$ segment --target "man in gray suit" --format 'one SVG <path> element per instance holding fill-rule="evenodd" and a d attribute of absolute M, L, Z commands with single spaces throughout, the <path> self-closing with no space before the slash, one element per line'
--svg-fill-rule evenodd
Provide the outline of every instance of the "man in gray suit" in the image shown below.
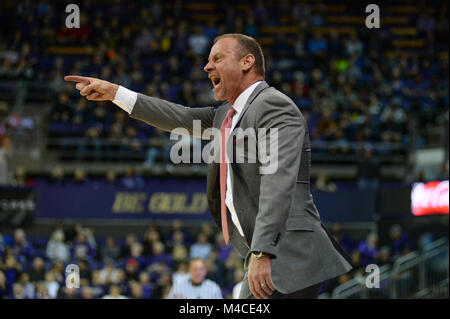
<path fill-rule="evenodd" d="M 77 82 L 76 87 L 87 99 L 97 101 L 110 100 L 128 112 L 130 116 L 167 131 L 182 128 L 194 135 L 194 120 L 201 121 L 201 133 L 210 128 L 220 128 L 226 137 L 221 136 L 220 163 L 209 163 L 207 178 L 207 191 L 210 210 L 217 224 L 221 228 L 226 241 L 230 241 L 244 259 L 245 273 L 240 298 L 317 298 L 321 282 L 348 272 L 352 268 L 348 256 L 328 232 L 322 223 L 310 191 L 310 167 L 311 153 L 307 123 L 299 109 L 291 99 L 265 82 L 264 57 L 260 46 L 253 38 L 239 34 L 226 34 L 215 39 L 207 64 L 204 68 L 212 82 L 215 100 L 226 101 L 218 107 L 192 108 L 182 106 L 158 98 L 142 95 L 107 81 L 77 76 L 66 76 L 64 80 Z M 241 144 L 250 143 L 250 138 L 237 139 L 226 136 L 226 128 L 232 131 L 237 128 L 258 130 L 262 128 L 277 130 L 276 170 L 263 172 L 268 164 L 259 159 L 255 162 L 234 162 L 233 151 Z M 261 149 L 260 136 L 256 134 L 257 151 Z"/>

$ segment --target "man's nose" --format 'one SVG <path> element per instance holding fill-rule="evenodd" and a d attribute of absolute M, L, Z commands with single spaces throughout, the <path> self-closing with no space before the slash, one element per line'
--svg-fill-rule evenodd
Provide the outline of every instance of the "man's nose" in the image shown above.
<path fill-rule="evenodd" d="M 211 64 L 211 62 L 209 62 L 205 65 L 204 70 L 205 72 L 209 72 L 213 70 L 213 68 Z"/>

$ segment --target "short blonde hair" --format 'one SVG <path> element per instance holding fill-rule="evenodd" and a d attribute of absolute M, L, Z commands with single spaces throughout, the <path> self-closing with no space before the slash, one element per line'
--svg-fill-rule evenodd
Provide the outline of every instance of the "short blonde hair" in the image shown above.
<path fill-rule="evenodd" d="M 237 41 L 240 48 L 238 52 L 237 58 L 239 59 L 248 54 L 252 54 L 255 58 L 255 68 L 258 74 L 265 78 L 265 64 L 263 52 L 261 47 L 259 43 L 253 38 L 249 36 L 243 34 L 233 33 L 228 33 L 230 34 L 225 34 L 218 36 L 214 40 L 214 44 L 220 40 L 224 38 L 235 38 Z"/>

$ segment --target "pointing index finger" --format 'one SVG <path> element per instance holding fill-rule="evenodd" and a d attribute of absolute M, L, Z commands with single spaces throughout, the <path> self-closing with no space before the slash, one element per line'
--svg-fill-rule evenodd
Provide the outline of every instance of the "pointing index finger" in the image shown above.
<path fill-rule="evenodd" d="M 74 75 L 67 75 L 69 76 L 65 76 L 64 79 L 66 81 L 80 82 L 83 83 L 90 84 L 90 82 L 91 82 L 89 77 L 86 77 Z"/>

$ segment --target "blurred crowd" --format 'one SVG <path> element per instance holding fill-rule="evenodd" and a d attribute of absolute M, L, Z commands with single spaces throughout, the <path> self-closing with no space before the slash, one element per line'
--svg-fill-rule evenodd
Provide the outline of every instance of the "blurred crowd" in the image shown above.
<path fill-rule="evenodd" d="M 204 222 L 196 232 L 188 231 L 180 220 L 174 220 L 171 227 L 163 231 L 155 224 L 149 225 L 142 236 L 131 232 L 123 238 L 115 235 L 104 236 L 95 236 L 92 230 L 79 224 L 58 227 L 47 237 L 26 236 L 24 229 L 17 228 L 11 237 L 0 233 L 0 298 L 84 298 L 134 298 L 170 298 L 171 287 L 182 285 L 194 275 L 199 284 L 207 280 L 214 287 L 220 288 L 218 295 L 222 298 L 237 298 L 243 276 L 243 262 L 231 245 L 226 246 L 220 232 L 216 232 L 209 222 Z M 434 240 L 432 234 L 423 234 L 416 243 L 400 224 L 394 224 L 390 227 L 388 236 L 381 242 L 377 233 L 371 232 L 362 240 L 349 235 L 338 222 L 330 226 L 330 232 L 351 256 L 354 268 L 351 272 L 326 282 L 322 285 L 320 293 L 329 296 L 337 286 L 355 278 L 366 275 L 366 266 L 371 264 L 392 266 L 396 259 L 415 250 L 420 250 Z M 80 277 L 79 288 L 68 288 L 66 280 L 69 273 L 66 267 L 71 264 L 78 265 Z M 189 263 L 194 260 L 201 261 L 199 272 L 193 273 Z"/>
<path fill-rule="evenodd" d="M 332 2 L 311 3 L 287 2 L 277 3 L 271 0 L 255 0 L 242 5 L 227 0 L 208 5 L 212 14 L 217 14 L 217 20 L 195 18 L 203 9 L 189 8 L 188 2 L 176 1 L 129 2 L 120 0 L 112 2 L 84 0 L 80 2 L 81 29 L 66 29 L 64 22 L 64 3 L 27 0 L 4 8 L 0 14 L 0 79 L 26 79 L 54 92 L 53 106 L 48 114 L 50 137 L 79 137 L 70 143 L 68 139 L 51 145 L 69 158 L 101 160 L 118 159 L 148 161 L 168 161 L 164 148 L 169 138 L 164 133 L 129 118 L 123 111 L 109 103 L 88 102 L 77 94 L 72 85 L 67 86 L 62 79 L 65 74 L 78 74 L 102 78 L 122 85 L 136 91 L 194 107 L 218 104 L 213 99 L 211 85 L 202 69 L 207 60 L 211 42 L 219 33 L 238 32 L 268 40 L 262 43 L 266 59 L 266 81 L 292 98 L 301 109 L 308 122 L 314 152 L 354 154 L 364 145 L 376 145 L 374 152 L 384 154 L 402 153 L 409 141 L 411 119 L 415 118 L 414 126 L 433 125 L 448 108 L 448 4 L 444 1 L 436 1 L 433 7 L 414 3 L 422 8 L 415 14 L 409 16 L 412 20 L 407 26 L 417 30 L 417 37 L 424 42 L 423 48 L 402 49 L 402 54 L 387 54 L 397 50 L 390 41 L 394 35 L 388 24 L 377 33 L 358 26 L 353 33 L 341 33 L 339 27 L 327 21 L 327 8 Z M 358 6 L 348 5 L 345 13 L 359 15 L 363 10 Z M 283 32 L 285 26 L 298 27 L 297 33 Z M 280 27 L 278 32 L 264 33 L 263 28 Z M 162 144 L 155 145 L 148 138 L 157 136 Z M 317 32 L 318 28 L 330 28 L 330 32 Z"/>
<path fill-rule="evenodd" d="M 10 236 L 0 234 L 0 298 L 32 299 L 77 298 L 89 299 L 94 298 L 131 298 L 135 299 L 148 298 L 167 298 L 172 286 L 190 277 L 189 260 L 202 260 L 208 277 L 199 279 L 214 282 L 220 289 L 220 294 L 225 298 L 232 298 L 235 285 L 243 279 L 243 262 L 231 246 L 225 246 L 221 234 L 214 231 L 209 223 L 202 224 L 200 231 L 194 236 L 183 228 L 181 221 L 174 221 L 170 231 L 163 234 L 156 225 L 150 225 L 142 237 L 130 232 L 124 239 L 117 236 L 98 237 L 94 235 L 92 230 L 79 224 L 68 227 L 59 227 L 52 232 L 49 237 L 31 237 L 26 235 L 24 230 L 19 228 Z M 80 278 L 79 289 L 67 287 L 68 272 L 66 267 L 71 264 L 78 265 Z"/>

